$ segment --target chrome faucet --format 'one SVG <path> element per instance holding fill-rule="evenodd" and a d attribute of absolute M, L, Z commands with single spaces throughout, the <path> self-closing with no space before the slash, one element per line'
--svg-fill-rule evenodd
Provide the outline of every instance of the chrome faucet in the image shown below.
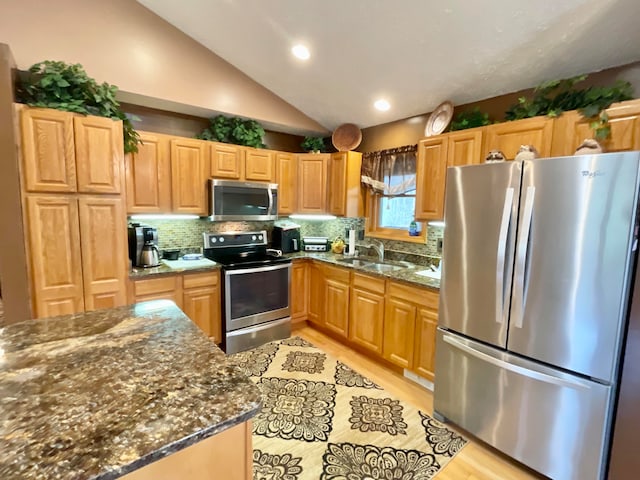
<path fill-rule="evenodd" d="M 371 248 L 375 250 L 378 255 L 378 261 L 382 263 L 383 261 L 384 263 L 384 246 L 382 242 L 380 241 L 371 239 L 368 244 L 363 244 L 362 246 L 366 248 Z"/>

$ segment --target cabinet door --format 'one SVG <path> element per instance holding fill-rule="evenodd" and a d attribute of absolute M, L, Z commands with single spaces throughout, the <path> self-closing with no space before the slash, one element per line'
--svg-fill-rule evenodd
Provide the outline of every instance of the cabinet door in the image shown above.
<path fill-rule="evenodd" d="M 171 209 L 171 168 L 169 156 L 169 139 L 164 136 L 151 133 L 139 132 L 142 143 L 138 145 L 138 152 L 126 155 L 125 160 L 125 174 L 127 199 L 127 213 L 169 213 Z"/>
<path fill-rule="evenodd" d="M 76 181 L 75 152 L 74 146 L 73 117 L 71 113 L 56 110 L 23 108 L 21 112 L 21 128 L 24 182 L 26 190 L 30 192 L 75 192 L 77 188 Z"/>
<path fill-rule="evenodd" d="M 206 142 L 197 140 L 179 139 L 172 139 L 171 144 L 171 172 L 172 194 L 172 210 L 176 213 L 194 214 L 205 215 L 207 210 L 206 193 Z"/>
<path fill-rule="evenodd" d="M 382 354 L 384 315 L 384 295 L 357 288 L 352 288 L 350 302 L 349 333 L 349 339 L 375 353 Z"/>
<path fill-rule="evenodd" d="M 419 220 L 439 220 L 443 218 L 444 208 L 444 197 L 447 161 L 448 142 L 444 135 L 433 139 L 424 139 L 419 142 L 418 149 L 416 180 L 417 184 L 416 197 L 416 210 L 415 217 Z"/>
<path fill-rule="evenodd" d="M 521 145 L 531 145 L 535 146 L 541 157 L 549 157 L 551 153 L 551 147 L 553 127 L 553 119 L 546 117 L 536 117 L 532 118 L 491 125 L 486 128 L 486 141 L 483 150 L 484 157 L 491 150 L 501 150 L 508 160 L 514 159 Z"/>
<path fill-rule="evenodd" d="M 215 142 L 211 144 L 210 167 L 211 176 L 215 178 L 230 179 L 239 180 L 244 177 L 243 167 L 244 151 L 242 147 L 236 145 L 232 145 Z"/>
<path fill-rule="evenodd" d="M 122 122 L 107 118 L 91 116 L 75 116 L 74 121 L 74 129 L 78 191 L 86 193 L 120 193 L 122 189 L 122 174 L 124 154 Z"/>
<path fill-rule="evenodd" d="M 612 105 L 606 112 L 609 116 L 609 125 L 611 129 L 610 137 L 600 142 L 606 152 L 612 152 L 640 150 L 640 101 L 635 100 Z M 594 138 L 594 133 L 589 124 L 589 120 L 582 117 L 578 112 L 573 111 L 564 113 L 555 120 L 554 127 L 552 155 L 556 156 L 573 155 L 578 146 L 586 139 Z"/>
<path fill-rule="evenodd" d="M 297 182 L 297 165 L 296 158 L 294 154 L 280 152 L 276 154 L 276 181 L 278 184 L 278 215 L 286 215 L 295 213 L 296 209 L 296 202 L 298 193 Z"/>
<path fill-rule="evenodd" d="M 327 205 L 327 179 L 329 154 L 300 154 L 298 157 L 298 213 L 326 213 Z"/>
<path fill-rule="evenodd" d="M 330 155 L 328 191 L 329 202 L 328 209 L 329 213 L 338 216 L 346 216 L 347 190 L 347 171 L 348 157 L 347 152 L 339 152 Z"/>
<path fill-rule="evenodd" d="M 41 318 L 84 311 L 82 271 L 77 199 L 63 196 L 40 196 L 30 195 L 26 197 L 28 241 L 28 254 L 30 261 L 30 269 L 35 318 Z"/>
<path fill-rule="evenodd" d="M 411 369 L 413 362 L 414 334 L 415 330 L 416 306 L 404 300 L 389 296 L 386 300 L 384 326 L 383 351 L 383 357 L 393 363 L 403 368 Z"/>
<path fill-rule="evenodd" d="M 135 303 L 154 300 L 168 300 L 172 301 L 180 308 L 182 308 L 183 295 L 182 292 L 182 275 L 171 275 L 134 281 L 132 289 Z"/>
<path fill-rule="evenodd" d="M 256 149 L 245 149 L 245 179 L 248 181 L 254 181 L 275 182 L 275 156 L 273 151 Z"/>
<path fill-rule="evenodd" d="M 221 341 L 220 315 L 220 305 L 219 292 L 217 287 L 204 287 L 195 289 L 185 289 L 183 292 L 183 309 L 185 313 L 207 336 L 212 337 L 217 344 Z"/>
<path fill-rule="evenodd" d="M 435 342 L 438 314 L 435 310 L 423 308 L 419 308 L 417 313 L 415 339 L 413 370 L 420 375 L 428 380 L 433 381 L 434 377 L 435 361 Z"/>
<path fill-rule="evenodd" d="M 291 300 L 291 316 L 292 322 L 303 321 L 307 319 L 308 311 L 308 263 L 304 261 L 294 261 L 292 265 L 291 290 L 290 298 Z"/>
<path fill-rule="evenodd" d="M 324 324 L 325 291 L 324 284 L 325 283 L 324 274 L 321 266 L 314 262 L 309 265 L 309 295 L 308 316 L 308 320 L 314 323 L 320 324 Z"/>
<path fill-rule="evenodd" d="M 462 166 L 482 163 L 483 159 L 482 154 L 482 144 L 484 128 L 479 129 L 472 129 L 451 133 L 447 135 L 448 146 L 447 159 L 447 166 Z"/>
<path fill-rule="evenodd" d="M 325 278 L 325 326 L 334 332 L 346 338 L 348 334 L 349 308 L 349 285 L 331 278 Z"/>
<path fill-rule="evenodd" d="M 126 238 L 126 216 L 123 205 L 122 199 L 89 196 L 79 198 L 80 230 L 82 253 L 82 268 L 84 283 L 85 311 L 126 305 L 127 301 L 127 288 L 128 252 Z"/>

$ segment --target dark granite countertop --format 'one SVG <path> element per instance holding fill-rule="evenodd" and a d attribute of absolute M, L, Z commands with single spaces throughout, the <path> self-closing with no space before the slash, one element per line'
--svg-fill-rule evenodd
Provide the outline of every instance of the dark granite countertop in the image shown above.
<path fill-rule="evenodd" d="M 317 260 L 329 263 L 345 268 L 350 268 L 365 274 L 387 278 L 404 282 L 414 286 L 425 287 L 436 290 L 440 289 L 440 280 L 428 277 L 417 275 L 416 272 L 425 270 L 429 267 L 422 265 L 417 265 L 413 268 L 384 272 L 379 272 L 373 271 L 364 267 L 355 266 L 339 261 L 345 258 L 343 254 L 323 253 L 299 252 L 286 254 L 287 257 L 294 259 L 310 259 Z M 377 261 L 375 258 L 367 257 L 358 257 L 364 260 Z"/>
<path fill-rule="evenodd" d="M 139 468 L 251 418 L 258 412 L 261 400 L 259 390 L 239 369 L 229 364 L 225 356 L 171 301 L 155 301 L 107 310 L 22 322 L 0 329 L 0 479 L 113 479 Z"/>
<path fill-rule="evenodd" d="M 221 268 L 221 265 L 214 262 L 213 265 L 207 265 L 203 266 L 194 262 L 194 265 L 185 265 L 179 268 L 171 267 L 163 263 L 160 266 L 147 268 L 137 267 L 132 268 L 129 273 L 129 278 L 133 280 L 138 280 L 149 277 L 156 276 L 164 276 L 187 273 L 194 273 L 218 270 Z"/>

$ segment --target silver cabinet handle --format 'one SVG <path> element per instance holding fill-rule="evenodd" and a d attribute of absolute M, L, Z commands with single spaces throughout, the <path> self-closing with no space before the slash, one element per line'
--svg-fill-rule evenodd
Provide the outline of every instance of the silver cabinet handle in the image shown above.
<path fill-rule="evenodd" d="M 518 234 L 518 240 L 516 248 L 516 259 L 514 277 L 513 302 L 514 306 L 513 311 L 513 318 L 515 327 L 522 328 L 523 324 L 525 287 L 526 261 L 533 211 L 533 207 L 535 195 L 535 186 L 527 187 L 523 212 L 523 218 L 521 228 Z"/>
<path fill-rule="evenodd" d="M 590 385 L 577 379 L 572 380 L 555 376 L 545 373 L 516 365 L 494 357 L 486 353 L 477 350 L 465 344 L 450 336 L 444 335 L 443 340 L 450 345 L 468 354 L 502 369 L 543 382 L 563 387 L 572 388 L 591 389 Z"/>
<path fill-rule="evenodd" d="M 504 289 L 504 269 L 508 234 L 513 206 L 514 187 L 506 188 L 505 198 L 499 232 L 497 255 L 496 270 L 496 323 L 503 323 L 504 313 L 505 294 Z"/>

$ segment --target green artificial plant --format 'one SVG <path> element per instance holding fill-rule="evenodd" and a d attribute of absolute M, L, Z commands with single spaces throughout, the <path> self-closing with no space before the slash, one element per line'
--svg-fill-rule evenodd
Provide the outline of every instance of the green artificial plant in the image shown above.
<path fill-rule="evenodd" d="M 244 119 L 237 117 L 227 117 L 223 115 L 219 115 L 210 119 L 210 125 L 201 132 L 197 137 L 201 139 L 234 144 L 258 148 L 265 148 L 266 146 L 262 141 L 265 134 L 263 127 L 256 120 Z"/>
<path fill-rule="evenodd" d="M 517 102 L 508 109 L 505 116 L 506 120 L 516 120 L 540 115 L 559 116 L 563 111 L 576 110 L 585 118 L 590 119 L 590 127 L 594 130 L 595 138 L 599 140 L 606 139 L 610 133 L 610 128 L 605 110 L 613 103 L 633 99 L 633 89 L 631 83 L 618 80 L 613 86 L 593 86 L 580 88 L 575 86 L 588 78 L 587 74 L 570 78 L 545 82 L 534 88 L 533 98 L 520 97 Z"/>
<path fill-rule="evenodd" d="M 491 122 L 489 119 L 489 114 L 485 112 L 480 111 L 479 107 L 475 107 L 473 110 L 461 112 L 457 115 L 455 119 L 451 122 L 450 131 L 462 130 L 489 125 Z"/>
<path fill-rule="evenodd" d="M 326 152 L 325 140 L 321 137 L 317 137 L 305 136 L 303 142 L 301 143 L 301 147 L 304 151 L 309 152 Z"/>
<path fill-rule="evenodd" d="M 34 64 L 17 82 L 17 100 L 30 106 L 56 109 L 88 115 L 95 115 L 123 121 L 124 141 L 124 151 L 127 153 L 139 151 L 137 145 L 140 141 L 139 135 L 134 129 L 131 121 L 121 109 L 116 97 L 118 87 L 106 83 L 98 84 L 95 79 L 88 76 L 81 64 L 69 64 L 59 61 L 45 61 Z"/>

